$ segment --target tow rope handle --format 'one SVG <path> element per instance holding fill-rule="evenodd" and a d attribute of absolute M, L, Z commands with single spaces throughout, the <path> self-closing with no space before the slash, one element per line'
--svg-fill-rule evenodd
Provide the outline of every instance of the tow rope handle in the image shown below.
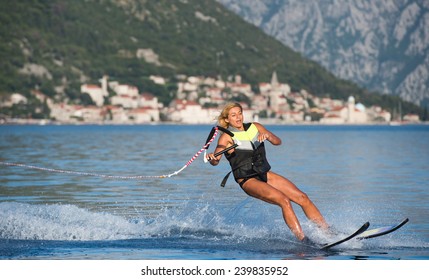
<path fill-rule="evenodd" d="M 222 150 L 214 154 L 215 158 L 216 157 L 227 152 L 232 149 L 236 148 L 237 147 L 242 144 L 237 140 L 234 140 L 234 144 L 233 145 Z M 206 141 L 207 144 L 209 140 L 210 139 L 212 134 L 217 130 L 219 130 L 227 134 L 232 137 L 234 137 L 234 134 L 230 131 L 227 129 L 220 126 L 217 126 L 212 129 L 212 132 L 209 136 Z M 204 162 L 207 163 L 208 161 L 206 155 L 206 151 L 209 147 L 211 145 L 207 145 L 206 149 L 204 152 Z"/>

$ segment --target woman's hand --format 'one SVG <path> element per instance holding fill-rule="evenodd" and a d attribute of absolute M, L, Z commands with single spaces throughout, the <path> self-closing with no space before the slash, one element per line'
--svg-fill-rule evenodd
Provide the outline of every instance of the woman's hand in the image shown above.
<path fill-rule="evenodd" d="M 282 141 L 281 140 L 280 138 L 275 135 L 275 134 L 268 130 L 262 125 L 258 123 L 254 123 L 258 129 L 259 133 L 258 137 L 258 141 L 262 143 L 263 141 L 268 140 L 271 144 L 276 145 L 280 145 Z"/>
<path fill-rule="evenodd" d="M 266 140 L 270 141 L 271 133 L 260 133 L 258 136 L 258 141 L 262 143 L 263 142 Z"/>
<path fill-rule="evenodd" d="M 219 159 L 217 159 L 214 155 L 214 153 L 210 153 L 206 155 L 206 157 L 208 161 L 211 165 L 217 165 L 219 163 Z"/>

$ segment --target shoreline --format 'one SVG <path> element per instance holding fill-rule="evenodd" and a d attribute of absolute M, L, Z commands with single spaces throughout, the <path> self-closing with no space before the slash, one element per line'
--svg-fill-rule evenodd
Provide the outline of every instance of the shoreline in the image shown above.
<path fill-rule="evenodd" d="M 89 126 L 93 125 L 108 126 L 147 126 L 154 125 L 152 126 L 163 125 L 185 125 L 189 126 L 196 125 L 215 125 L 215 123 L 195 123 L 173 122 L 150 122 L 144 123 L 122 122 L 123 123 L 112 122 L 60 122 L 44 119 L 9 119 L 7 120 L 0 120 L 0 126 L 5 125 L 34 125 L 43 126 L 47 125 L 66 126 L 83 126 L 87 125 Z M 429 121 L 425 122 L 422 121 L 418 122 L 401 122 L 397 121 L 387 122 L 378 122 L 356 123 L 336 123 L 329 124 L 317 122 L 284 122 L 274 119 L 260 119 L 258 122 L 264 125 L 277 126 L 328 126 L 326 127 L 335 126 L 398 126 L 425 125 L 429 125 Z"/>

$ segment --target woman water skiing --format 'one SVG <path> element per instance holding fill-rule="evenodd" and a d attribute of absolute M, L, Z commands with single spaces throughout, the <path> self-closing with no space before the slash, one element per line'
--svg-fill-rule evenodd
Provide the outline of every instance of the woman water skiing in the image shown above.
<path fill-rule="evenodd" d="M 247 194 L 264 201 L 281 207 L 284 220 L 287 225 L 298 240 L 305 242 L 309 242 L 303 231 L 296 215 L 292 207 L 291 202 L 298 204 L 303 210 L 308 219 L 314 222 L 323 229 L 328 229 L 328 225 L 318 209 L 305 193 L 298 189 L 297 186 L 286 178 L 270 170 L 271 168 L 266 158 L 264 143 L 267 141 L 274 145 L 280 145 L 282 140 L 259 123 L 244 123 L 243 114 L 243 109 L 239 103 L 230 103 L 225 106 L 218 118 L 219 126 L 229 130 L 235 135 L 232 137 L 227 133 L 223 133 L 220 137 L 214 152 L 207 155 L 207 159 L 213 166 L 217 166 L 223 154 L 215 157 L 215 153 L 220 151 L 233 145 L 235 140 L 241 143 L 239 146 L 225 154 L 231 166 L 232 172 L 236 181 Z M 224 180 L 225 182 L 229 173 Z"/>

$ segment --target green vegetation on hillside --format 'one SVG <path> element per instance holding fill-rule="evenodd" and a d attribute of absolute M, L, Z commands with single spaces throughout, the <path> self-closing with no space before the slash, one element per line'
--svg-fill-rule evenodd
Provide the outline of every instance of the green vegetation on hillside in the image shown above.
<path fill-rule="evenodd" d="M 40 89 L 43 93 L 60 100 L 75 100 L 80 98 L 80 84 L 85 83 L 98 83 L 102 75 L 108 75 L 110 79 L 137 86 L 139 90 L 152 92 L 166 104 L 172 97 L 170 87 L 159 87 L 148 81 L 149 75 L 161 75 L 170 79 L 178 74 L 228 77 L 239 73 L 245 82 L 253 84 L 269 81 L 273 71 L 277 72 L 280 81 L 291 85 L 294 90 L 304 89 L 317 96 L 327 96 L 344 100 L 353 94 L 357 101 L 369 106 L 377 104 L 389 110 L 401 104 L 404 113 L 412 112 L 423 115 L 421 108 L 394 97 L 367 92 L 350 82 L 338 79 L 317 64 L 304 58 L 230 12 L 213 0 L 163 0 L 159 1 L 139 0 L 118 1 L 98 0 L 40 0 L 12 1 L 0 0 L 2 8 L 0 14 L 0 95 L 18 92 L 28 95 L 31 89 Z M 137 54 L 150 49 L 157 55 L 157 59 L 148 62 Z M 31 69 L 31 74 L 20 73 L 24 67 Z"/>

